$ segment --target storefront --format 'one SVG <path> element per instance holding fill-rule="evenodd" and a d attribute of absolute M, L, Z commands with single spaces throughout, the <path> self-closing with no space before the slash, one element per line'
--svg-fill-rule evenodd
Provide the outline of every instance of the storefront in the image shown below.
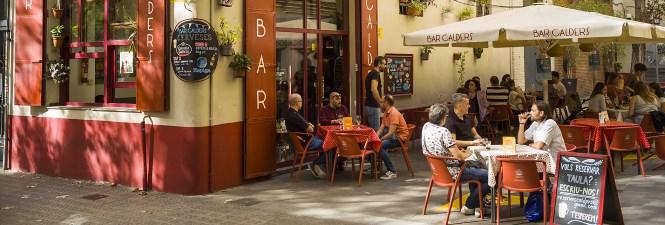
<path fill-rule="evenodd" d="M 419 54 L 420 49 L 400 46 L 399 35 L 404 32 L 437 24 L 435 13 L 419 18 L 399 14 L 400 3 L 393 2 L 334 0 L 170 1 L 144 0 L 62 0 L 63 14 L 58 19 L 52 12 L 59 0 L 21 0 L 11 4 L 10 26 L 16 40 L 9 44 L 9 90 L 7 164 L 9 169 L 70 178 L 105 181 L 139 187 L 146 186 L 158 191 L 186 194 L 202 194 L 250 182 L 256 178 L 270 176 L 279 168 L 290 165 L 292 155 L 280 118 L 287 107 L 286 100 L 290 93 L 300 93 L 306 103 L 302 113 L 309 121 L 316 122 L 319 107 L 328 103 L 327 95 L 335 90 L 343 95 L 342 103 L 349 106 L 352 115 L 361 114 L 363 90 L 362 81 L 376 56 L 391 53 Z M 201 68 L 212 66 L 209 76 L 192 80 L 180 77 L 179 56 L 187 54 L 187 48 L 212 50 L 211 39 L 178 48 L 182 42 L 173 35 L 178 25 L 197 17 L 197 28 L 218 30 L 221 16 L 232 25 L 242 27 L 241 39 L 232 47 L 237 52 L 246 54 L 253 59 L 252 68 L 244 78 L 236 78 L 228 66 L 233 57 L 214 54 L 195 64 Z M 416 107 L 436 101 L 438 97 L 452 93 L 455 65 L 446 59 L 445 63 L 413 63 L 418 76 L 411 77 L 417 88 L 411 88 L 411 94 L 398 97 L 398 108 Z M 500 55 L 508 51 L 487 51 L 499 57 L 491 66 L 468 69 L 488 78 L 490 74 L 480 73 L 485 69 L 508 70 L 510 62 Z M 51 68 L 60 59 L 69 68 L 68 79 L 53 79 Z M 60 25 L 64 38 L 61 46 L 55 45 L 52 31 Z M 380 32 L 379 19 L 383 21 L 385 31 Z M 442 55 L 453 50 L 440 50 Z"/>

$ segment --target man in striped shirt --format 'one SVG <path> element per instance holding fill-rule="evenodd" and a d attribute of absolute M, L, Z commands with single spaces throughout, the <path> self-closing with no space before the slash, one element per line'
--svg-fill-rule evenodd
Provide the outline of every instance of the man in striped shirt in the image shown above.
<path fill-rule="evenodd" d="M 490 79 L 491 86 L 487 87 L 486 94 L 487 92 L 487 101 L 488 99 L 489 106 L 498 105 L 504 105 L 508 104 L 509 94 L 509 90 L 499 85 L 499 80 L 497 76 L 492 76 Z"/>

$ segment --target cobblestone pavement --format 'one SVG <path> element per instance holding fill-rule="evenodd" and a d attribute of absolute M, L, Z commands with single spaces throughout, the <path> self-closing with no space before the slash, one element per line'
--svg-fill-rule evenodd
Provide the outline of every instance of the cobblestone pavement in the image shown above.
<path fill-rule="evenodd" d="M 199 196 L 187 196 L 155 192 L 140 195 L 134 188 L 102 182 L 85 181 L 8 171 L 0 171 L 0 224 L 440 224 L 446 215 L 446 211 L 438 208 L 444 203 L 447 189 L 433 188 L 427 215 L 420 215 L 430 173 L 420 152 L 420 149 L 410 151 L 410 157 L 416 173 L 413 178 L 405 170 L 404 161 L 400 153 L 390 153 L 399 175 L 396 180 L 378 181 L 363 177 L 363 187 L 357 187 L 357 176 L 351 177 L 350 170 L 337 174 L 334 185 L 315 178 L 306 170 L 302 171 L 300 184 L 287 174 L 278 175 L 266 180 Z M 633 161 L 626 161 L 626 170 L 618 175 L 616 181 L 626 224 L 665 224 L 665 217 L 661 216 L 665 208 L 665 169 L 654 171 L 650 169 L 663 162 L 658 159 L 646 160 L 647 177 L 636 175 L 636 167 L 631 165 Z M 513 203 L 512 217 L 507 218 L 506 206 L 502 207 L 502 224 L 527 224 L 518 203 Z M 488 219 L 483 220 L 454 211 L 450 217 L 451 224 L 490 224 Z M 85 196 L 100 197 L 96 200 L 88 200 Z M 468 188 L 464 186 L 464 193 L 468 192 Z"/>

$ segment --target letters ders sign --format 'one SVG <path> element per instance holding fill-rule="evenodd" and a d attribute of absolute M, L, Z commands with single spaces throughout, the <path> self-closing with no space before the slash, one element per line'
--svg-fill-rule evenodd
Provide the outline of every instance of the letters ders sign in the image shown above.
<path fill-rule="evenodd" d="M 604 155 L 588 154 L 569 152 L 559 152 L 557 156 L 557 171 L 555 177 L 551 207 L 550 224 L 579 224 L 583 225 L 607 223 L 611 221 L 623 224 L 623 219 L 616 189 L 614 181 L 613 172 L 609 166 L 609 157 Z"/>
<path fill-rule="evenodd" d="M 215 70 L 218 58 L 218 42 L 216 33 L 213 27 L 207 21 L 200 19 L 188 19 L 177 24 L 172 34 L 171 59 L 172 65 L 176 76 L 183 81 L 200 81 L 208 78 Z"/>

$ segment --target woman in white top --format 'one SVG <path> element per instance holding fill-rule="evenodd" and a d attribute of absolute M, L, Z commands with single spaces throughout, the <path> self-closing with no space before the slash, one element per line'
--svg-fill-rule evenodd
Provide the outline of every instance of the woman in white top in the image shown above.
<path fill-rule="evenodd" d="M 591 97 L 589 100 L 589 105 L 587 111 L 594 112 L 602 112 L 607 111 L 608 106 L 612 107 L 612 103 L 607 101 L 608 99 L 606 95 L 608 90 L 607 86 L 603 83 L 602 82 L 598 82 L 595 86 L 593 91 L 592 92 Z"/>
<path fill-rule="evenodd" d="M 654 94 L 648 90 L 647 86 L 642 82 L 638 82 L 638 83 L 634 91 L 635 91 L 636 95 L 632 96 L 630 99 L 628 115 L 628 118 L 625 118 L 624 121 L 638 124 L 642 123 L 643 115 L 648 113 L 659 109 L 658 97 Z"/>
<path fill-rule="evenodd" d="M 660 111 L 665 112 L 665 94 L 660 87 L 656 82 L 653 82 L 648 85 L 650 91 L 655 94 L 658 98 L 660 107 L 659 106 Z"/>

